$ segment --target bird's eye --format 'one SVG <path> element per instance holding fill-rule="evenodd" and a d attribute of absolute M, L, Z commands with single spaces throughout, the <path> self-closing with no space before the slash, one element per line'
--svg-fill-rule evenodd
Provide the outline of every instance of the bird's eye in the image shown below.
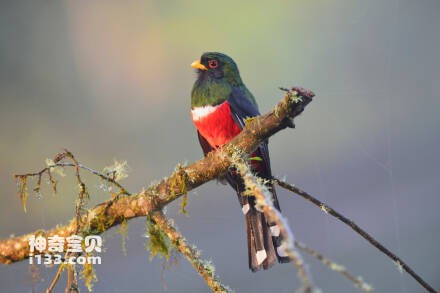
<path fill-rule="evenodd" d="M 212 69 L 214 69 L 218 67 L 218 61 L 213 59 L 214 60 L 210 60 L 208 63 L 209 67 Z"/>

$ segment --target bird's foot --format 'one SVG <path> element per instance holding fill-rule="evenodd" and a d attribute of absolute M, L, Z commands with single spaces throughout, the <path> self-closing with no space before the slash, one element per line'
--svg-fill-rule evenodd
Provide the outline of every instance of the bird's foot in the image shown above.
<path fill-rule="evenodd" d="M 244 120 L 245 125 L 246 125 L 250 122 L 256 118 L 255 116 L 253 117 L 246 117 Z"/>

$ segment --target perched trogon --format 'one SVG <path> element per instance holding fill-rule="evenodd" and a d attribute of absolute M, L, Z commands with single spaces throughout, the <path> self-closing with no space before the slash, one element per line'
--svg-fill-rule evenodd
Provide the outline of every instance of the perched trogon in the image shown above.
<path fill-rule="evenodd" d="M 191 91 L 191 117 L 197 131 L 199 141 L 205 155 L 211 151 L 227 143 L 243 129 L 246 119 L 255 116 L 260 115 L 256 101 L 241 79 L 237 65 L 230 57 L 224 54 L 215 52 L 207 52 L 202 55 L 200 59 L 190 65 L 197 70 L 197 78 Z M 231 169 L 226 175 L 226 180 L 237 192 L 239 201 L 246 219 L 247 239 L 249 262 L 249 268 L 254 272 L 262 269 L 267 269 L 277 262 L 290 262 L 285 250 L 279 227 L 267 220 L 264 214 L 255 208 L 255 196 L 242 194 L 245 188 L 241 177 Z M 271 171 L 268 144 L 264 141 L 250 157 L 255 159 L 250 161 L 253 172 L 258 176 L 264 179 L 271 179 Z M 273 205 L 279 210 L 280 209 L 274 186 L 267 180 L 267 186 L 272 194 Z"/>

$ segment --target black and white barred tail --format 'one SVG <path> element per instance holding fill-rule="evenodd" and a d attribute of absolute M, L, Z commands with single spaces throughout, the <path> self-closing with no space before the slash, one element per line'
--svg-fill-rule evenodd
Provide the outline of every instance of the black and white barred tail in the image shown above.
<path fill-rule="evenodd" d="M 264 214 L 255 208 L 255 197 L 250 195 L 243 195 L 244 186 L 241 178 L 230 173 L 227 177 L 229 183 L 235 188 L 246 220 L 247 240 L 248 250 L 249 268 L 254 272 L 262 269 L 267 269 L 274 265 L 277 261 L 281 263 L 291 262 L 286 253 L 281 233 L 279 227 L 274 223 L 268 222 Z M 274 207 L 280 210 L 275 190 L 271 184 L 267 187 L 271 191 L 273 198 L 273 203 Z"/>

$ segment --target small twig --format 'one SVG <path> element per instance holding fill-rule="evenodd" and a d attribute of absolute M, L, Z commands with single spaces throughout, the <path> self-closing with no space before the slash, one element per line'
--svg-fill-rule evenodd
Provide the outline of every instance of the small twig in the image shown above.
<path fill-rule="evenodd" d="M 218 277 L 215 273 L 214 268 L 211 263 L 202 259 L 198 250 L 192 245 L 188 244 L 186 240 L 176 229 L 170 222 L 167 218 L 161 211 L 157 211 L 152 214 L 152 219 L 156 224 L 168 237 L 175 248 L 182 253 L 205 281 L 210 288 L 213 292 L 224 293 L 228 293 L 233 291 L 229 288 L 221 283 Z"/>
<path fill-rule="evenodd" d="M 14 175 L 15 178 L 26 177 L 30 177 L 41 176 L 45 173 L 48 172 L 49 179 L 51 179 L 52 177 L 51 172 L 49 172 L 51 168 L 58 167 L 73 167 L 77 166 L 73 163 L 63 162 L 59 162 L 48 166 L 37 172 L 31 173 L 20 174 Z M 106 181 L 107 181 L 115 186 L 119 189 L 121 194 L 129 195 L 130 193 L 120 184 L 112 178 L 102 173 L 84 165 L 80 163 L 78 163 L 78 168 L 86 170 L 93 174 L 98 176 L 102 179 Z M 54 181 L 53 178 L 50 182 Z M 39 179 L 40 181 L 41 183 L 41 179 Z"/>
<path fill-rule="evenodd" d="M 61 263 L 54 278 L 50 285 L 46 290 L 46 293 L 51 293 L 59 279 L 61 274 L 64 269 L 66 265 L 62 264 Z M 67 252 L 66 255 L 67 257 Z"/>
<path fill-rule="evenodd" d="M 130 195 L 130 193 L 119 183 L 113 178 L 109 177 L 102 173 L 86 166 L 79 163 L 78 162 L 78 167 L 85 170 L 89 171 L 89 172 L 114 185 L 119 189 L 121 194 Z M 63 167 L 70 166 L 75 166 L 74 164 L 70 163 L 58 163 L 56 164 L 48 167 L 59 166 Z"/>
<path fill-rule="evenodd" d="M 330 269 L 340 274 L 346 278 L 356 286 L 365 292 L 370 293 L 374 292 L 372 286 L 365 282 L 361 277 L 357 277 L 349 273 L 344 266 L 340 265 L 329 259 L 315 250 L 309 247 L 302 243 L 295 241 L 295 246 L 303 252 L 308 254 L 314 257 Z"/>
<path fill-rule="evenodd" d="M 79 171 L 79 164 L 78 162 L 72 153 L 66 149 L 64 149 L 65 152 L 63 158 L 64 156 L 69 158 L 73 161 L 75 170 L 75 174 L 80 190 L 78 195 L 78 199 L 76 203 L 75 211 L 76 223 L 76 230 L 74 234 L 76 234 L 80 231 L 81 227 L 82 217 L 83 214 L 81 213 L 84 207 L 84 197 L 88 198 L 88 194 L 85 183 L 82 180 Z"/>
<path fill-rule="evenodd" d="M 429 292 L 438 292 L 432 287 L 424 280 L 413 270 L 400 258 L 392 252 L 379 242 L 372 236 L 360 227 L 354 222 L 348 218 L 333 209 L 324 203 L 314 197 L 308 193 L 295 186 L 289 184 L 278 179 L 274 177 L 273 180 L 276 184 L 283 188 L 292 192 L 302 197 L 317 206 L 326 213 L 336 218 L 350 227 L 358 234 L 383 253 L 393 260 L 396 265 L 404 270 L 409 274 L 422 286 Z"/>
<path fill-rule="evenodd" d="M 75 173 L 76 179 L 80 189 L 79 191 L 78 198 L 75 209 L 76 226 L 74 235 L 80 233 L 83 214 L 82 211 L 84 207 L 84 199 L 89 197 L 88 192 L 86 186 L 81 177 L 79 171 L 79 164 L 76 158 L 71 152 L 66 149 L 65 148 L 63 153 L 57 155 L 54 161 L 57 163 L 61 160 L 65 158 L 70 158 L 73 162 L 75 169 Z M 66 292 L 70 292 L 72 287 L 73 281 L 73 273 L 71 265 L 67 265 L 67 279 L 68 277 Z M 59 268 L 55 277 L 49 288 L 48 288 L 46 292 L 51 293 L 55 285 L 58 281 L 61 273 L 64 269 L 65 265 L 61 264 Z M 44 171 L 40 171 L 38 176 L 38 180 L 37 187 L 39 187 L 41 180 L 41 176 Z M 64 259 L 70 258 L 70 253 L 66 252 Z M 50 167 L 46 170 L 50 173 Z"/>
<path fill-rule="evenodd" d="M 67 282 L 66 286 L 65 293 L 70 293 L 74 292 L 75 293 L 79 293 L 79 291 L 76 276 L 76 269 L 75 264 L 69 264 L 67 267 Z"/>
<path fill-rule="evenodd" d="M 67 282 L 66 286 L 65 293 L 70 293 L 73 281 L 73 274 L 72 267 L 73 266 L 69 265 L 67 267 Z"/>
<path fill-rule="evenodd" d="M 65 148 L 64 153 L 62 153 L 57 155 L 55 160 L 57 161 L 61 160 L 66 157 L 70 158 L 73 162 L 75 166 L 75 172 L 77 181 L 80 188 L 79 195 L 78 193 L 78 198 L 75 209 L 76 224 L 75 235 L 79 232 L 81 228 L 81 223 L 82 215 L 81 210 L 83 209 L 84 201 L 84 195 L 88 196 L 85 183 L 82 180 L 79 171 L 78 162 L 72 153 Z M 50 286 L 46 291 L 46 293 L 51 293 L 54 287 L 58 281 L 62 271 L 64 270 L 65 266 L 67 266 L 68 270 L 67 272 L 68 280 L 66 291 L 71 289 L 67 289 L 72 286 L 72 280 L 71 269 L 70 265 L 61 264 Z M 67 250 L 64 259 L 68 258 L 70 254 Z M 41 172 L 37 180 L 39 180 L 38 185 L 41 180 Z M 47 170 L 50 171 L 50 168 Z"/>

